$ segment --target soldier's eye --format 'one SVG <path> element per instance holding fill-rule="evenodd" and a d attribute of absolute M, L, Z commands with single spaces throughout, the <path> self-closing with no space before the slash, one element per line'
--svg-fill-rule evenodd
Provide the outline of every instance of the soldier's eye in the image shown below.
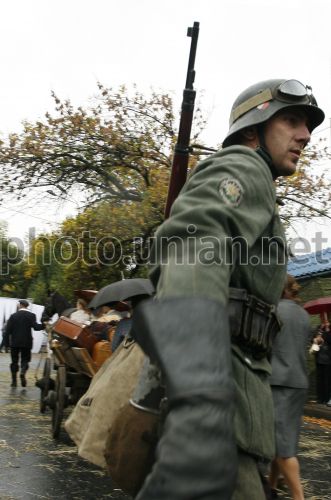
<path fill-rule="evenodd" d="M 301 120 L 298 116 L 290 113 L 284 115 L 284 120 L 291 124 L 292 126 L 296 126 Z"/>

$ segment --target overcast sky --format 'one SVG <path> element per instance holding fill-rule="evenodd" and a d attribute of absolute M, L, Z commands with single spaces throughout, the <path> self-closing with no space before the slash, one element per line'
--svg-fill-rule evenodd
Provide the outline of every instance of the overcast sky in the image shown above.
<path fill-rule="evenodd" d="M 324 109 L 327 118 L 317 131 L 317 136 L 325 137 L 330 144 L 331 90 L 331 53 L 330 34 L 331 0 L 168 0 L 164 2 L 152 0 L 2 0 L 0 7 L 0 65 L 1 69 L 0 102 L 0 134 L 19 131 L 22 120 L 34 121 L 53 109 L 53 102 L 50 96 L 52 89 L 62 98 L 70 98 L 74 104 L 86 104 L 89 97 L 97 92 L 96 82 L 100 81 L 107 86 L 136 83 L 141 91 L 149 88 L 174 93 L 180 99 L 185 81 L 190 40 L 186 35 L 186 29 L 196 21 L 201 22 L 196 62 L 196 74 L 195 89 L 204 93 L 202 104 L 209 117 L 205 138 L 211 146 L 221 142 L 227 130 L 228 115 L 233 101 L 240 91 L 252 83 L 269 78 L 294 78 L 312 86 L 319 105 Z M 45 229 L 49 220 L 55 228 L 55 222 L 74 210 L 74 203 L 66 205 L 61 209 L 49 206 L 46 211 L 37 195 L 33 206 L 28 215 L 22 205 L 0 206 L 0 219 L 8 219 L 11 236 L 21 237 L 33 226 L 38 230 Z"/>

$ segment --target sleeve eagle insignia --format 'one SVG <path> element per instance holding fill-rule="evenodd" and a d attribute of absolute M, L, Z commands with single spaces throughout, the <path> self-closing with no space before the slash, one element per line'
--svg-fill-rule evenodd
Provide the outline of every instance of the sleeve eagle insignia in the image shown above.
<path fill-rule="evenodd" d="M 230 177 L 226 177 L 220 182 L 219 187 L 219 193 L 221 197 L 226 204 L 231 206 L 238 207 L 242 200 L 244 191 L 240 182 L 236 179 Z"/>

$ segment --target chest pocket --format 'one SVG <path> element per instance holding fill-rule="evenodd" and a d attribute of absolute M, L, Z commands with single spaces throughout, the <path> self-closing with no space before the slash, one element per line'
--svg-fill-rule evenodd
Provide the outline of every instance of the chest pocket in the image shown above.
<path fill-rule="evenodd" d="M 273 458 L 275 452 L 274 445 L 274 427 L 273 406 L 272 397 L 269 380 L 271 369 L 269 362 L 265 359 L 258 361 L 247 357 L 237 346 L 232 346 L 232 366 L 236 390 L 235 433 L 237 445 L 241 449 L 247 453 L 257 457 L 269 460 Z"/>

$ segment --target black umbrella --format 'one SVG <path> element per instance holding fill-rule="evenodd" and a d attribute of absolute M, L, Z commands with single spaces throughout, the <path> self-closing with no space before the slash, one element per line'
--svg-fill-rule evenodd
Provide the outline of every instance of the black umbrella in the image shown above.
<path fill-rule="evenodd" d="M 92 299 L 88 306 L 90 308 L 96 308 L 109 303 L 129 300 L 140 295 L 152 295 L 154 292 L 154 287 L 149 279 L 137 278 L 132 279 L 126 279 L 113 283 L 102 288 Z"/>

